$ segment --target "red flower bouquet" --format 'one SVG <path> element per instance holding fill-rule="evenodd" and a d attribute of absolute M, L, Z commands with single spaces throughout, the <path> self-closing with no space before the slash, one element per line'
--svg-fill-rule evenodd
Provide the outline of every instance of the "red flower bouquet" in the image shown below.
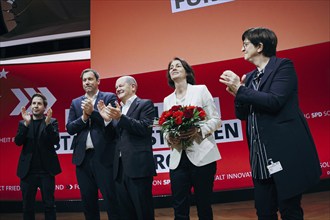
<path fill-rule="evenodd" d="M 167 111 L 164 111 L 161 115 L 158 121 L 158 125 L 161 126 L 161 130 L 176 138 L 180 139 L 181 147 L 184 149 L 192 145 L 194 141 L 189 137 L 181 138 L 180 136 L 188 130 L 194 127 L 199 128 L 201 124 L 205 120 L 206 116 L 206 112 L 200 107 L 196 106 L 186 106 L 176 105 Z"/>

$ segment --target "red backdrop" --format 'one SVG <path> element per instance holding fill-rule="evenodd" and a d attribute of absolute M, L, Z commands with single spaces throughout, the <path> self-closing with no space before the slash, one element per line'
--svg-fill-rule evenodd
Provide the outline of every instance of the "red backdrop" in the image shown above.
<path fill-rule="evenodd" d="M 58 119 L 61 136 L 60 146 L 56 146 L 63 172 L 56 177 L 56 190 L 55 195 L 57 200 L 80 199 L 80 194 L 75 175 L 75 167 L 71 164 L 72 154 L 71 146 L 72 137 L 66 133 L 65 125 L 68 110 L 72 99 L 83 94 L 80 76 L 82 70 L 90 66 L 90 60 L 81 61 L 35 64 L 7 65 L 0 66 L 0 122 L 0 200 L 21 200 L 21 196 L 19 184 L 19 179 L 16 175 L 17 163 L 21 148 L 16 146 L 13 140 L 15 136 L 18 124 L 21 117 L 17 110 L 22 106 L 30 107 L 30 94 L 41 91 L 47 94 L 48 99 L 52 101 L 53 116 Z M 236 119 L 234 114 L 233 97 L 226 92 L 224 86 L 218 82 L 219 75 L 225 70 L 230 69 L 241 75 L 251 70 L 254 66 L 241 59 L 236 59 L 193 66 L 196 73 L 197 84 L 206 84 L 215 99 L 223 121 L 223 127 L 216 132 L 216 139 L 223 159 L 218 161 L 214 187 L 214 191 L 229 190 L 252 187 L 251 174 L 248 159 L 248 152 L 243 123 Z M 299 89 L 300 105 L 310 126 L 316 144 L 320 159 L 323 173 L 322 178 L 330 178 L 330 154 L 329 149 L 330 114 L 329 91 L 330 85 L 329 52 L 330 42 L 318 44 L 278 52 L 278 56 L 290 58 L 295 64 L 299 82 Z M 152 99 L 161 114 L 163 98 L 173 91 L 167 84 L 166 73 L 167 62 L 163 70 L 134 75 L 139 85 L 138 94 L 141 98 L 147 98 Z M 158 131 L 156 128 L 153 135 L 154 139 L 154 152 L 158 175 L 154 178 L 153 195 L 170 195 L 170 184 L 168 172 L 168 158 L 169 150 L 163 144 Z M 104 91 L 114 91 L 115 78 L 106 78 L 101 80 L 100 89 Z M 186 58 L 189 63 L 189 57 Z"/>

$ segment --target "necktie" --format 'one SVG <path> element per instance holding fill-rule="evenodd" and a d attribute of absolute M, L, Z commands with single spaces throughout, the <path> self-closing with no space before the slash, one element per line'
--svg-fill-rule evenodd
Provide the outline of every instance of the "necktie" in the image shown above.
<path fill-rule="evenodd" d="M 263 71 L 257 71 L 256 75 L 255 76 L 252 81 L 253 88 L 256 90 L 258 90 L 259 85 L 261 78 L 263 75 Z"/>
<path fill-rule="evenodd" d="M 248 128 L 250 147 L 250 159 L 252 170 L 252 174 L 253 178 L 258 179 L 264 179 L 269 178 L 269 174 L 268 173 L 263 165 L 267 163 L 267 156 L 266 151 L 264 145 L 260 139 L 259 140 L 258 122 L 256 117 L 255 110 L 251 104 L 250 107 L 250 113 L 248 117 Z M 261 78 L 263 75 L 263 71 L 257 71 L 253 79 L 252 80 L 252 85 L 254 90 L 258 90 Z"/>

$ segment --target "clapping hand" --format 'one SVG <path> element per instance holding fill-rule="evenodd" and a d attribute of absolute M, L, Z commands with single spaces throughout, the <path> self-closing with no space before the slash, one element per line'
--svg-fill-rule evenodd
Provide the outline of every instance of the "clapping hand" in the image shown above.
<path fill-rule="evenodd" d="M 87 119 L 92 113 L 94 109 L 92 100 L 88 98 L 86 98 L 82 101 L 81 106 L 81 107 L 83 111 L 84 118 Z"/>
<path fill-rule="evenodd" d="M 115 102 L 116 106 L 117 107 L 111 107 L 113 106 L 109 105 L 106 107 L 109 108 L 110 112 L 109 113 L 110 117 L 114 119 L 119 120 L 122 114 L 121 111 L 121 107 L 118 102 Z"/>
<path fill-rule="evenodd" d="M 107 122 L 109 122 L 109 121 L 113 119 L 110 116 L 110 109 L 107 107 L 112 105 L 108 104 L 110 105 L 106 106 L 103 100 L 100 100 L 97 105 L 98 110 L 102 118 Z"/>
<path fill-rule="evenodd" d="M 45 122 L 47 126 L 49 123 L 50 123 L 52 115 L 52 110 L 53 109 L 49 108 L 46 113 L 46 117 Z"/>
<path fill-rule="evenodd" d="M 237 75 L 233 72 L 229 70 L 227 70 L 222 73 L 224 74 L 221 74 L 219 81 L 227 86 L 226 91 L 227 91 L 234 96 L 236 96 L 236 94 L 240 86 L 244 85 L 246 77 L 246 75 L 243 75 L 241 79 L 240 79 L 238 75 Z"/>
<path fill-rule="evenodd" d="M 25 110 L 27 109 L 23 106 L 21 109 L 21 114 L 24 121 L 24 125 L 27 127 L 30 123 L 31 121 L 31 117 L 32 117 L 30 113 Z"/>

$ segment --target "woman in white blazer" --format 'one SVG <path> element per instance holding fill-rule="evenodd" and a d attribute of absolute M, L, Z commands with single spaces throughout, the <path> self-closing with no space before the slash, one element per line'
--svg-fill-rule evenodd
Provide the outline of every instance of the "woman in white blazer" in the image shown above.
<path fill-rule="evenodd" d="M 193 145 L 184 149 L 181 148 L 179 139 L 168 134 L 163 134 L 171 150 L 170 159 L 170 174 L 175 220 L 189 219 L 190 201 L 191 191 L 193 187 L 196 201 L 198 216 L 200 220 L 209 220 L 213 219 L 213 214 L 211 204 L 211 200 L 213 189 L 214 176 L 216 172 L 216 161 L 221 158 L 214 136 L 214 131 L 221 127 L 221 121 L 215 106 L 214 100 L 212 96 L 205 85 L 195 85 L 195 79 L 194 72 L 190 65 L 185 61 L 176 57 L 169 63 L 167 72 L 168 84 L 176 90 L 164 99 L 164 111 L 169 110 L 172 106 L 177 105 L 187 106 L 192 105 L 202 107 L 206 113 L 206 121 L 202 124 L 200 128 L 192 128 L 184 133 L 186 137 L 188 133 L 193 142 Z"/>

